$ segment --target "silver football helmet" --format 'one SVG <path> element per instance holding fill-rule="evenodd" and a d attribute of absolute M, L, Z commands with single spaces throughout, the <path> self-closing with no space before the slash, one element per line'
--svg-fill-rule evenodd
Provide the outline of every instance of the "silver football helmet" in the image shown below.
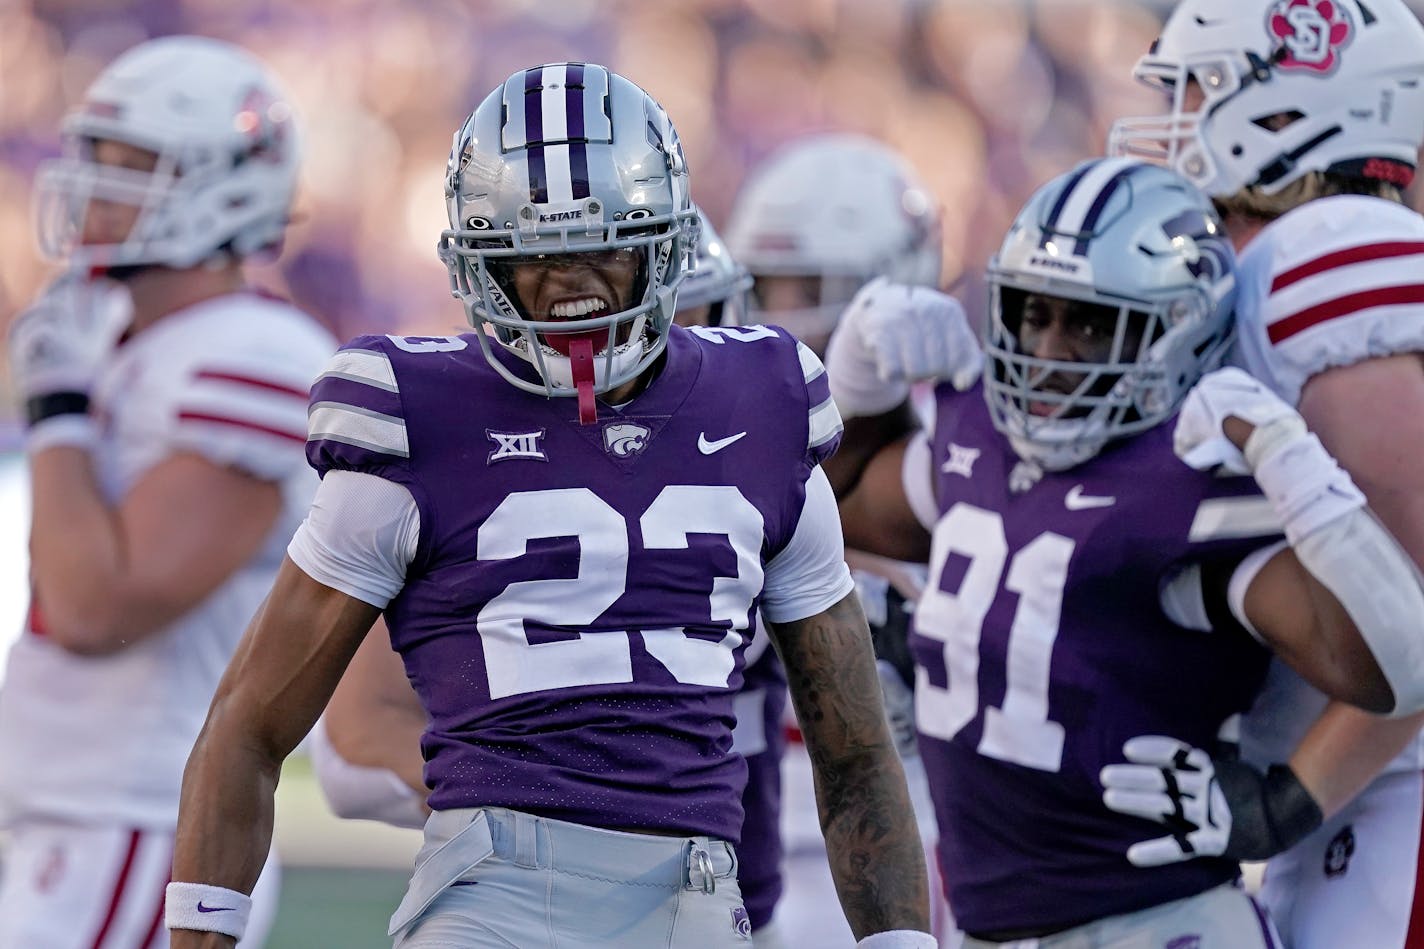
<path fill-rule="evenodd" d="M 442 233 L 438 251 L 450 274 L 452 293 L 461 300 L 487 359 L 507 381 L 526 391 L 549 396 L 579 395 L 568 342 L 551 346 L 550 336 L 593 338 L 593 392 L 603 393 L 638 377 L 664 350 L 680 284 L 691 267 L 697 240 L 697 212 L 690 199 L 687 167 L 678 135 L 662 107 L 634 83 L 595 64 L 558 63 L 517 71 L 484 99 L 456 133 L 447 171 L 445 192 L 450 227 Z M 573 319 L 537 319 L 523 311 L 509 276 L 509 266 L 565 254 L 635 253 L 640 261 L 633 306 L 619 311 L 592 311 Z M 501 349 L 534 367 L 532 376 L 506 364 L 491 346 L 491 336 Z"/>
<path fill-rule="evenodd" d="M 1122 158 L 1089 160 L 1037 190 L 1018 215 L 988 271 L 991 305 L 986 346 L 985 394 L 993 420 L 1021 458 L 1046 470 L 1065 470 L 1094 456 L 1111 440 L 1146 430 L 1171 417 L 1197 378 L 1218 365 L 1232 337 L 1236 259 L 1209 199 L 1178 175 L 1162 167 Z M 1035 357 L 1019 345 L 1025 299 L 1030 293 L 1108 307 L 1117 313 L 1108 358 L 1100 363 Z"/>
<path fill-rule="evenodd" d="M 148 41 L 125 52 L 97 77 L 78 108 L 63 122 L 64 157 L 42 164 L 37 176 L 36 227 L 41 251 L 50 259 L 69 260 L 74 266 L 107 268 L 150 264 L 181 268 L 192 267 L 223 251 L 242 258 L 279 244 L 287 226 L 297 178 L 299 150 L 291 105 L 266 68 L 246 51 L 225 42 L 198 36 L 175 36 Z M 91 200 L 133 205 L 141 210 L 124 241 L 105 245 L 84 243 L 82 231 Z M 158 160 L 152 174 L 94 161 L 95 144 L 106 139 L 154 152 Z"/>
<path fill-rule="evenodd" d="M 1109 152 L 1165 162 L 1213 197 L 1228 197 L 1248 186 L 1271 195 L 1312 170 L 1408 185 L 1424 135 L 1424 27 L 1402 0 L 1184 0 L 1176 6 L 1150 52 L 1139 61 L 1134 72 L 1141 81 L 1164 89 L 1172 103 L 1167 115 L 1121 119 L 1110 132 Z M 1200 96 L 1200 108 L 1191 108 L 1190 97 Z"/>
<path fill-rule="evenodd" d="M 934 286 L 940 277 L 942 236 L 937 204 L 931 193 L 900 155 L 878 141 L 858 135 L 838 133 L 814 136 L 795 142 L 756 169 L 740 189 L 729 218 L 726 236 L 731 254 L 757 278 L 770 275 L 819 278 L 819 304 L 802 309 L 759 314 L 756 318 L 783 325 L 800 339 L 829 337 L 846 305 L 863 284 L 880 275 L 901 284 Z"/>
<path fill-rule="evenodd" d="M 679 314 L 703 307 L 709 307 L 709 325 L 743 325 L 746 321 L 746 295 L 752 284 L 752 278 L 746 268 L 734 260 L 711 223 L 699 209 L 699 221 L 700 227 L 694 266 L 685 279 L 678 293 L 677 310 Z"/>

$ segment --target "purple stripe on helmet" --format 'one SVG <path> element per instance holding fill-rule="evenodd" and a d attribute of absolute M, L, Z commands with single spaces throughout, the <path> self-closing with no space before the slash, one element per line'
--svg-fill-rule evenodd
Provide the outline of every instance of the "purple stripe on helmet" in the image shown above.
<path fill-rule="evenodd" d="M 544 143 L 544 132 L 542 110 L 543 69 L 541 67 L 526 71 L 525 76 L 524 104 L 525 136 L 526 144 Z"/>
<path fill-rule="evenodd" d="M 569 152 L 571 191 L 574 200 L 590 197 L 585 122 L 585 108 L 584 65 L 570 63 L 566 68 L 565 96 L 566 132 L 570 145 Z"/>
<path fill-rule="evenodd" d="M 587 145 L 580 141 L 570 143 L 569 150 L 571 193 L 573 199 L 580 199 L 589 197 L 591 193 L 588 170 Z"/>
<path fill-rule="evenodd" d="M 1094 233 L 1098 222 L 1106 205 L 1123 181 L 1142 166 L 1138 165 L 1130 165 L 1112 176 L 1104 185 L 1094 200 L 1087 213 L 1075 244 L 1074 255 L 1079 256 L 1086 256 L 1088 237 Z"/>
<path fill-rule="evenodd" d="M 1096 164 L 1089 164 L 1079 169 L 1069 180 L 1059 195 L 1042 227 L 1039 248 L 1045 248 L 1056 228 L 1058 220 L 1072 193 L 1081 180 Z"/>
<path fill-rule="evenodd" d="M 584 112 L 585 89 L 584 84 L 584 65 L 571 63 L 566 66 L 565 97 L 567 136 L 570 141 L 578 141 L 586 138 Z"/>
<path fill-rule="evenodd" d="M 526 150 L 527 165 L 529 176 L 530 199 L 533 203 L 540 204 L 548 203 L 548 182 L 545 159 L 545 149 L 543 145 L 529 145 Z"/>

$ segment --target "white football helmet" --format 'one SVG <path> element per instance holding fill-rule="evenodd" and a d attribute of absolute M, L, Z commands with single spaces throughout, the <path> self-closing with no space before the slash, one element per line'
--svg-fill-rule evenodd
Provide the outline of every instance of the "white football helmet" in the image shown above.
<path fill-rule="evenodd" d="M 755 318 L 779 324 L 803 340 L 828 337 L 848 302 L 863 284 L 880 275 L 900 284 L 936 286 L 940 275 L 942 234 L 936 200 L 905 161 L 889 147 L 864 136 L 837 133 L 813 136 L 793 143 L 754 171 L 738 193 L 727 227 L 727 244 L 733 256 L 756 277 L 793 276 L 820 278 L 820 305 L 800 310 L 760 314 Z"/>
<path fill-rule="evenodd" d="M 190 268 L 223 251 L 240 258 L 279 245 L 288 222 L 297 176 L 299 150 L 292 108 L 266 68 L 246 51 L 222 41 L 197 36 L 174 36 L 144 42 L 118 57 L 90 86 L 81 105 L 63 122 L 64 156 L 41 166 L 37 178 L 36 227 L 42 253 L 79 266 L 107 268 L 144 265 Z M 125 241 L 108 245 L 81 244 L 83 223 L 92 200 L 137 206 L 141 211 Z M 158 163 L 151 174 L 94 161 L 94 144 L 109 139 L 154 152 Z"/>
<path fill-rule="evenodd" d="M 751 276 L 745 267 L 732 258 L 724 243 L 705 215 L 699 210 L 699 232 L 694 265 L 678 291 L 677 308 L 678 313 L 706 306 L 710 308 L 708 325 L 715 326 L 723 325 L 734 326 L 746 324 L 746 295 L 752 284 Z"/>
<path fill-rule="evenodd" d="M 1411 181 L 1424 132 L 1424 27 L 1402 0 L 1184 0 L 1176 6 L 1150 52 L 1139 61 L 1134 73 L 1141 81 L 1163 88 L 1171 98 L 1171 111 L 1162 116 L 1121 119 L 1110 132 L 1109 152 L 1165 162 L 1213 197 L 1229 197 L 1247 186 L 1271 195 L 1312 170 L 1385 181 L 1404 187 Z M 1200 89 L 1200 108 L 1188 109 L 1195 89 Z"/>
<path fill-rule="evenodd" d="M 687 167 L 678 135 L 662 106 L 631 81 L 595 64 L 557 63 L 517 71 L 485 98 L 456 133 L 448 167 L 445 193 L 450 227 L 442 232 L 438 251 L 450 274 L 452 293 L 461 300 L 487 359 L 506 380 L 526 391 L 551 396 L 578 396 L 568 345 L 551 346 L 548 337 L 595 334 L 592 391 L 603 393 L 639 376 L 662 353 L 675 309 L 677 291 L 692 263 L 699 221 L 690 197 Z M 620 250 L 635 251 L 642 259 L 632 308 L 563 321 L 533 319 L 520 309 L 506 265 L 561 254 Z M 500 347 L 534 367 L 535 377 L 515 371 L 491 348 L 488 326 Z"/>
<path fill-rule="evenodd" d="M 1040 188 L 1019 213 L 988 271 L 992 302 L 986 342 L 985 395 L 995 426 L 1006 435 L 1019 457 L 1046 470 L 1064 470 L 1095 456 L 1110 440 L 1146 430 L 1171 417 L 1196 379 L 1217 366 L 1232 338 L 1236 259 L 1209 199 L 1171 170 L 1125 158 L 1089 160 Z M 1027 294 L 1044 295 L 1108 307 L 1117 314 L 1110 356 L 1101 363 L 1038 358 L 1021 350 L 1018 340 Z"/>

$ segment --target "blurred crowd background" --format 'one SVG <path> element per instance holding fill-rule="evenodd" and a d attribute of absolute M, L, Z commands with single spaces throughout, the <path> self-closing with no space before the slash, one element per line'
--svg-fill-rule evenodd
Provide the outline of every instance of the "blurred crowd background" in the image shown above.
<path fill-rule="evenodd" d="M 636 81 L 664 103 L 678 127 L 692 166 L 694 197 L 720 227 L 748 170 L 788 140 L 813 131 L 850 130 L 876 136 L 902 151 L 937 195 L 944 209 L 944 283 L 962 289 L 972 310 L 982 301 L 978 276 L 1019 206 L 1037 184 L 1101 149 L 1113 117 L 1158 108 L 1150 92 L 1131 81 L 1131 66 L 1155 36 L 1170 0 L 431 0 L 398 4 L 372 0 L 0 0 L 0 325 L 28 301 L 50 274 L 33 247 L 29 188 L 37 162 L 58 151 L 58 122 L 100 68 L 120 51 L 150 36 L 191 31 L 237 41 L 265 59 L 286 83 L 307 133 L 299 220 L 279 261 L 259 269 L 256 279 L 325 319 L 342 339 L 361 332 L 449 332 L 463 322 L 433 248 L 445 218 L 440 185 L 453 130 L 487 91 L 519 67 L 566 59 L 602 62 Z M 13 418 L 12 400 L 4 399 L 0 419 Z"/>

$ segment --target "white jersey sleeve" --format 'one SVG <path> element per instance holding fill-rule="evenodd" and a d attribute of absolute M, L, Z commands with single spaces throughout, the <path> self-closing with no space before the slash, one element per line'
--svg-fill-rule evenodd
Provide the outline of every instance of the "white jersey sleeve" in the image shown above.
<path fill-rule="evenodd" d="M 854 590 L 854 582 L 844 559 L 844 546 L 834 493 L 824 472 L 817 466 L 807 480 L 804 506 L 792 539 L 766 566 L 761 610 L 766 619 L 774 623 L 797 621 L 824 611 Z"/>
<path fill-rule="evenodd" d="M 150 376 L 168 453 L 192 452 L 220 465 L 238 468 L 265 480 L 282 481 L 305 466 L 303 451 L 291 449 L 306 444 L 308 390 L 335 349 L 335 341 L 309 317 L 283 302 L 251 293 L 229 295 L 168 319 L 134 341 L 147 347 L 142 371 Z"/>
<path fill-rule="evenodd" d="M 1238 311 L 1240 327 L 1239 360 L 1248 371 L 1265 381 L 1294 405 L 1307 379 L 1322 371 L 1378 357 L 1424 350 L 1424 216 L 1385 199 L 1355 196 L 1338 196 L 1308 202 L 1269 224 L 1248 246 L 1240 258 Z"/>

